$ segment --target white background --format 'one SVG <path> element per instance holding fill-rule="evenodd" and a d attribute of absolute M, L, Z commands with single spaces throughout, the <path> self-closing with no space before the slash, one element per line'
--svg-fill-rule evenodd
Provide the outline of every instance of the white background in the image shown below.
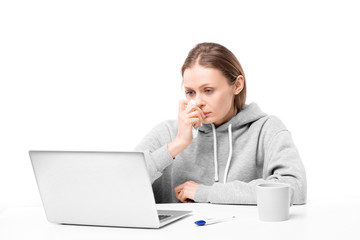
<path fill-rule="evenodd" d="M 360 69 L 360 9 L 355 1 L 116 1 L 48 1 L 21 1 L 0 1 L 0 205 L 32 204 L 40 201 L 28 154 L 28 150 L 132 150 L 145 134 L 156 124 L 167 119 L 176 119 L 179 98 L 183 98 L 180 69 L 189 50 L 197 43 L 206 41 L 217 42 L 227 47 L 237 56 L 243 67 L 247 78 L 248 94 L 247 103 L 257 102 L 264 112 L 278 116 L 290 130 L 305 165 L 308 178 L 308 199 L 360 195 L 358 175 L 359 171 L 359 154 L 360 118 L 358 113 Z"/>

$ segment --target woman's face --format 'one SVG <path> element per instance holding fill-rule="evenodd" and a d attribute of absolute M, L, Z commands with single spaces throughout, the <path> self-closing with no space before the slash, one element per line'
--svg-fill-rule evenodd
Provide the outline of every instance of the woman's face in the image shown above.
<path fill-rule="evenodd" d="M 235 85 L 230 85 L 225 77 L 220 70 L 212 68 L 206 68 L 196 64 L 194 66 L 185 70 L 183 76 L 183 81 L 186 97 L 188 100 L 192 99 L 196 101 L 198 106 L 203 112 L 206 117 L 203 123 L 207 124 L 212 123 L 216 126 L 220 125 L 231 119 L 237 113 L 234 103 L 234 98 L 238 91 L 235 87 Z"/>

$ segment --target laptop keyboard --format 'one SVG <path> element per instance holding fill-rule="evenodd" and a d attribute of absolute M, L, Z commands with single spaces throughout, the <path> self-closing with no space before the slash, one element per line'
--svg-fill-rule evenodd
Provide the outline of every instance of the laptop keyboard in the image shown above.
<path fill-rule="evenodd" d="M 162 214 L 158 215 L 160 221 L 165 219 L 171 217 L 171 215 L 160 215 Z"/>

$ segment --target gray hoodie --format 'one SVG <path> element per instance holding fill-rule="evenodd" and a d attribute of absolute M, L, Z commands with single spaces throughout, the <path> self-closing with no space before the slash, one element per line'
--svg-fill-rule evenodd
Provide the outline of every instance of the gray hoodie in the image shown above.
<path fill-rule="evenodd" d="M 166 121 L 153 128 L 134 150 L 144 152 L 145 158 L 152 183 L 156 202 L 161 203 L 178 202 L 174 193 L 174 188 L 179 185 L 191 180 L 200 184 L 195 193 L 195 201 L 226 204 L 256 204 L 256 185 L 267 182 L 282 182 L 291 184 L 292 194 L 292 203 L 297 204 L 306 204 L 306 177 L 305 170 L 296 147 L 289 132 L 281 121 L 276 116 L 269 116 L 262 112 L 256 103 L 252 103 L 243 107 L 231 120 L 217 127 L 212 124 L 203 124 L 199 129 L 198 135 L 185 150 L 173 159 L 166 146 L 177 136 L 177 120 Z"/>

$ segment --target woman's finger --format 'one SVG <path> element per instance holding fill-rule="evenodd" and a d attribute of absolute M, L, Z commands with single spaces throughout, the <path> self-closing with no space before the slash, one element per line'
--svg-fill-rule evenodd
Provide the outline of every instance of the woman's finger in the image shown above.
<path fill-rule="evenodd" d="M 204 119 L 204 118 L 202 114 L 197 111 L 196 112 L 192 112 L 187 115 L 189 118 L 199 118 L 202 122 Z"/>
<path fill-rule="evenodd" d="M 178 186 L 174 188 L 175 195 L 176 195 L 180 194 L 178 193 L 181 192 L 184 186 L 184 184 L 180 184 L 182 185 L 178 185 Z"/>
<path fill-rule="evenodd" d="M 190 119 L 191 125 L 195 128 L 197 128 L 201 126 L 202 121 L 198 118 L 192 118 Z"/>
<path fill-rule="evenodd" d="M 178 201 L 182 202 L 182 193 L 183 195 L 182 191 L 178 192 L 178 194 L 177 192 L 176 197 Z"/>
<path fill-rule="evenodd" d="M 191 113 L 195 112 L 200 114 L 200 115 L 204 120 L 205 116 L 203 112 L 198 106 L 194 105 L 189 108 L 186 108 L 186 113 L 190 114 Z"/>
<path fill-rule="evenodd" d="M 186 203 L 187 198 L 184 190 L 182 190 L 179 195 L 179 199 L 178 197 L 179 201 L 180 201 L 184 203 L 185 201 Z"/>
<path fill-rule="evenodd" d="M 187 106 L 188 102 L 187 100 L 180 100 L 179 103 L 179 112 L 181 112 L 185 110 L 186 108 L 186 104 Z"/>

